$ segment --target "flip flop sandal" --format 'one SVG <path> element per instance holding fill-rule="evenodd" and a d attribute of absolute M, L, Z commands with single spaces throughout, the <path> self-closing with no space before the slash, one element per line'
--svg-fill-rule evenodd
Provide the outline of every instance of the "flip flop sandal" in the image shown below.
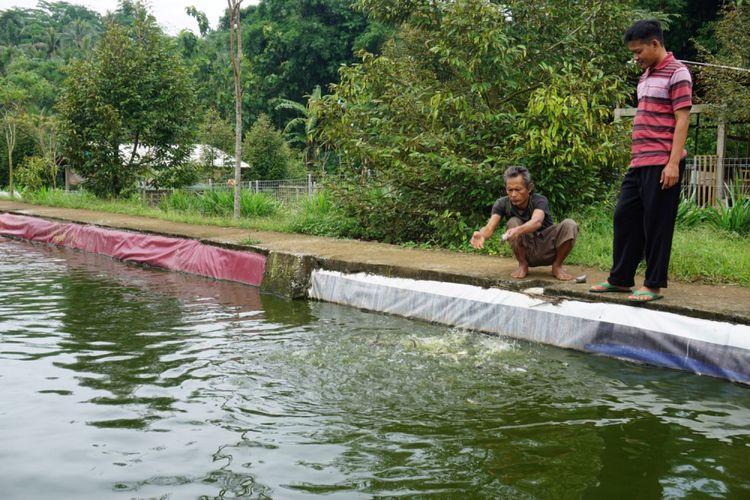
<path fill-rule="evenodd" d="M 629 288 L 624 288 L 612 285 L 607 282 L 603 282 L 599 284 L 592 286 L 589 290 L 589 292 L 594 293 L 608 293 L 612 292 L 627 293 L 631 293 L 633 289 Z M 597 287 L 602 289 L 594 289 Z"/>
<path fill-rule="evenodd" d="M 632 303 L 642 303 L 654 301 L 663 298 L 663 296 L 650 291 L 635 291 L 629 298 L 628 296 L 628 301 Z M 634 298 L 636 297 L 649 297 L 644 299 Z"/>

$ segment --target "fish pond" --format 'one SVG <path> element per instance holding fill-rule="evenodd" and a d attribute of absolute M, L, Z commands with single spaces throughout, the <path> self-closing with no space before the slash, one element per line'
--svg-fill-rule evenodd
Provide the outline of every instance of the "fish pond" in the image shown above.
<path fill-rule="evenodd" d="M 248 287 L 121 263 L 105 257 L 0 238 L 0 490 L 6 499 L 36 499 L 395 498 L 750 498 L 750 388 L 716 379 L 660 369 L 324 303 L 284 300 Z"/>

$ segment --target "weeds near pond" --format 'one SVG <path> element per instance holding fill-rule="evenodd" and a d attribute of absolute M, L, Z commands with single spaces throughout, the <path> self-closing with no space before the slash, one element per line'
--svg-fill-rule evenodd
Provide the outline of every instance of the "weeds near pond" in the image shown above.
<path fill-rule="evenodd" d="M 160 202 L 160 209 L 166 211 L 191 212 L 213 217 L 228 217 L 234 213 L 234 192 L 230 190 L 209 190 L 201 194 L 180 190 L 175 190 Z M 281 204 L 268 194 L 262 193 L 254 193 L 244 190 L 240 194 L 240 216 L 245 217 L 264 217 L 276 214 L 281 208 Z"/>
<path fill-rule="evenodd" d="M 740 235 L 750 235 L 750 197 L 739 190 L 739 183 L 735 181 L 733 190 L 728 191 L 728 197 L 724 200 L 720 201 L 716 207 L 700 207 L 695 203 L 694 198 L 681 200 L 677 215 L 677 226 L 684 228 L 693 228 L 706 223 L 717 229 Z"/>

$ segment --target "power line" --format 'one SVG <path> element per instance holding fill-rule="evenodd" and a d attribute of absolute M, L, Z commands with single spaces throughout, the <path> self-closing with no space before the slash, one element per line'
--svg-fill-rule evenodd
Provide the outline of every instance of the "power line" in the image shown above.
<path fill-rule="evenodd" d="M 710 67 L 714 68 L 731 70 L 741 72 L 745 72 L 750 73 L 750 69 L 730 66 L 698 62 L 683 60 L 678 60 L 681 62 L 688 65 L 693 65 L 697 66 Z"/>

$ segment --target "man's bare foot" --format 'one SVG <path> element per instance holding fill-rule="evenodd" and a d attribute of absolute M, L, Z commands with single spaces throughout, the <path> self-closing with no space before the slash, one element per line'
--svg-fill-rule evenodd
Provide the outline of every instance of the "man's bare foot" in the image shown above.
<path fill-rule="evenodd" d="M 552 271 L 552 275 L 557 279 L 563 281 L 568 281 L 574 279 L 574 277 L 566 272 L 564 271 L 562 267 L 557 268 L 553 266 Z"/>
<path fill-rule="evenodd" d="M 521 279 L 526 277 L 528 273 L 528 267 L 526 266 L 519 266 L 519 268 L 511 274 L 511 278 L 512 277 L 516 279 Z"/>

